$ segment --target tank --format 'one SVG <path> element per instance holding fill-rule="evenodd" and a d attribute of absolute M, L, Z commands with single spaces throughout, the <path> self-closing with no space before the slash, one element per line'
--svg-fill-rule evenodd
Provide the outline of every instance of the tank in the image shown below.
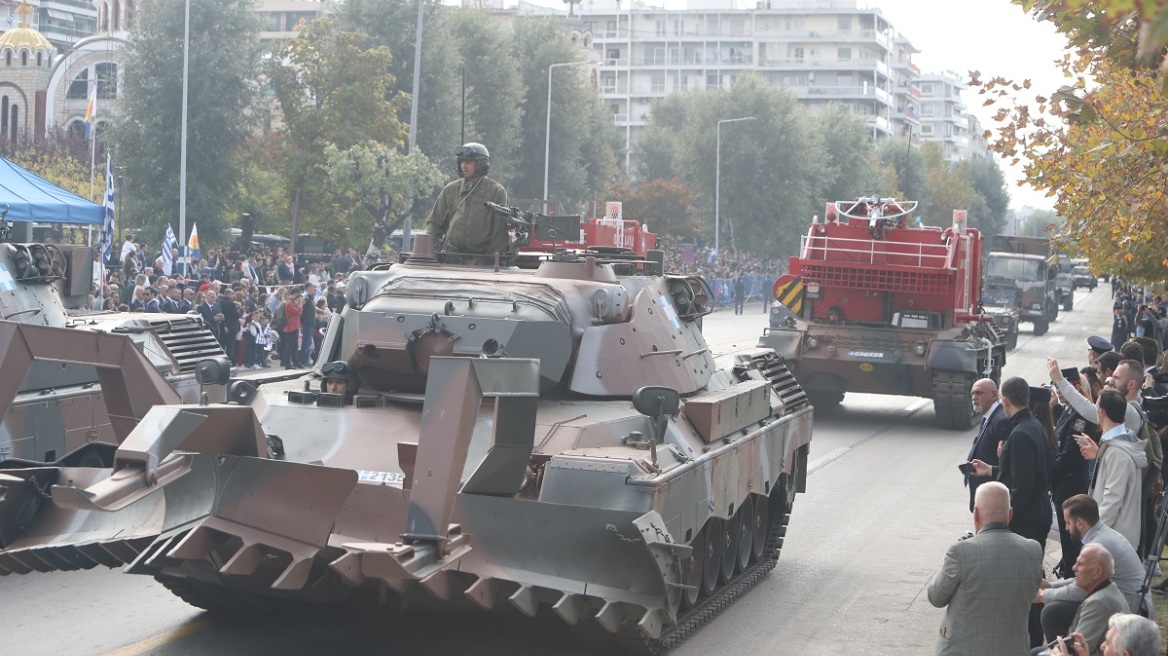
<path fill-rule="evenodd" d="M 917 203 L 887 198 L 867 197 L 856 200 L 827 203 L 824 223 L 814 221 L 803 238 L 799 255 L 790 259 L 790 273 L 776 281 L 775 297 L 789 312 L 775 312 L 758 345 L 781 353 L 815 405 L 830 407 L 840 404 L 847 392 L 916 396 L 933 399 L 938 425 L 957 430 L 972 427 L 973 409 L 969 391 L 974 381 L 984 376 L 999 381 L 1006 358 L 1006 341 L 989 316 L 979 310 L 980 265 L 982 237 L 977 230 L 965 227 L 965 211 L 956 211 L 951 228 L 906 225 Z"/>
<path fill-rule="evenodd" d="M 155 405 L 119 445 L 112 468 L 3 466 L 0 475 L 0 574 L 124 566 L 126 572 L 151 576 L 196 607 L 231 613 L 297 604 L 362 602 L 390 607 L 515 608 L 530 616 L 548 607 L 587 640 L 637 653 L 658 653 L 676 644 L 758 582 L 777 562 L 796 494 L 805 490 L 814 410 L 779 354 L 761 347 L 715 358 L 702 336 L 699 319 L 710 311 L 710 288 L 699 278 L 662 274 L 644 261 L 624 276 L 595 253 L 561 253 L 531 269 L 442 265 L 430 253 L 429 236 L 418 235 L 409 259 L 351 277 L 346 308 L 331 324 L 315 369 L 292 381 L 228 381 L 222 366 L 199 365 L 201 383 L 228 383 L 227 404 Z M 158 383 L 158 374 L 140 361 L 134 371 Z M 60 329 L 38 328 L 43 341 L 63 334 Z"/>
<path fill-rule="evenodd" d="M 94 250 L 84 246 L 35 243 L 0 243 L 0 321 L 63 328 L 74 333 L 73 339 L 87 339 L 80 333 L 125 334 L 162 376 L 181 402 L 196 403 L 201 393 L 194 374 L 198 361 L 225 355 L 214 336 L 197 315 L 94 312 L 85 309 L 93 280 Z M 92 364 L 48 359 L 35 362 L 11 401 L 0 405 L 4 410 L 0 431 L 0 459 L 53 462 L 85 448 L 85 462 L 110 464 L 118 433 L 106 406 L 97 369 Z M 225 400 L 224 387 L 207 388 L 212 400 Z M 143 406 L 132 416 L 141 417 L 149 406 Z"/>

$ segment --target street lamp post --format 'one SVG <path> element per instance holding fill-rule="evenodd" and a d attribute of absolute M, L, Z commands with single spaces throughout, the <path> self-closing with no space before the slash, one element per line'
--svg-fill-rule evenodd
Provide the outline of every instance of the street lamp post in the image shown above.
<path fill-rule="evenodd" d="M 715 195 L 715 235 L 714 248 L 715 256 L 719 255 L 720 219 L 720 127 L 724 123 L 752 120 L 756 118 L 752 116 L 743 117 L 719 120 L 716 124 L 716 172 Z"/>
<path fill-rule="evenodd" d="M 549 65 L 548 70 L 548 80 L 547 109 L 545 135 L 545 158 L 543 188 L 543 212 L 546 216 L 549 191 L 550 136 L 551 99 L 552 97 L 552 73 L 555 68 L 569 66 L 576 66 L 588 64 L 588 61 L 573 61 L 575 62 L 554 63 Z"/>

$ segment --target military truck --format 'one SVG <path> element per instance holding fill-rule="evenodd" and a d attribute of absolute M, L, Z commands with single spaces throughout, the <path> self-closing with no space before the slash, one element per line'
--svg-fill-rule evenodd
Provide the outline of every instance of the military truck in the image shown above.
<path fill-rule="evenodd" d="M 301 603 L 362 602 L 394 608 L 420 604 L 508 606 L 532 616 L 547 608 L 604 649 L 658 654 L 686 637 L 760 581 L 777 561 L 796 494 L 805 489 L 814 410 L 780 355 L 769 349 L 749 349 L 715 359 L 701 332 L 698 320 L 712 310 L 711 289 L 700 277 L 663 275 L 657 258 L 621 276 L 601 252 L 557 253 L 530 271 L 492 263 L 485 267 L 439 262 L 421 233 L 406 261 L 355 274 L 348 283 L 347 305 L 329 327 L 316 369 L 297 380 L 267 382 L 229 381 L 226 404 L 154 405 L 118 447 L 111 468 L 0 466 L 0 574 L 126 566 L 129 573 L 149 575 L 194 606 L 232 614 Z M 0 340 L 20 337 L 33 357 L 85 362 L 108 372 L 114 389 L 140 378 L 160 389 L 166 384 L 140 353 L 131 366 L 113 367 L 91 348 L 67 348 L 74 333 L 62 328 L 0 324 Z M 201 383 L 228 383 L 226 364 L 203 361 L 197 369 Z M 9 348 L 0 367 L 19 373 L 25 354 Z"/>
<path fill-rule="evenodd" d="M 908 226 L 906 219 L 916 207 L 916 202 L 865 196 L 857 200 L 828 203 L 824 222 L 813 222 L 803 239 L 799 255 L 790 259 L 790 273 L 776 281 L 775 296 L 798 316 L 771 322 L 758 346 L 773 349 L 784 357 L 817 408 L 841 404 L 847 392 L 931 397 L 939 426 L 964 430 L 972 425 L 973 411 L 969 390 L 975 380 L 984 376 L 998 380 L 1006 360 L 1006 341 L 989 316 L 979 311 L 981 234 L 965 225 L 964 211 L 957 212 L 951 228 Z"/>
<path fill-rule="evenodd" d="M 1021 314 L 1018 321 L 1031 323 L 1036 336 L 1044 335 L 1058 315 L 1060 299 L 1056 278 L 1059 273 L 1057 263 L 1051 261 L 1049 242 L 1042 238 L 996 235 L 989 241 L 989 251 L 985 256 L 983 295 L 989 293 L 992 297 L 998 290 L 1008 290 L 1016 295 L 1016 305 Z"/>

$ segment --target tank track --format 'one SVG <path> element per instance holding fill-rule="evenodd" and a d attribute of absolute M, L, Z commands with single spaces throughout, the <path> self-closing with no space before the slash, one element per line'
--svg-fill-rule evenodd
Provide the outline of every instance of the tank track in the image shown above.
<path fill-rule="evenodd" d="M 679 615 L 677 623 L 664 631 L 660 639 L 654 640 L 645 636 L 636 625 L 628 624 L 615 634 L 611 634 L 592 620 L 575 627 L 578 637 L 603 647 L 610 647 L 614 644 L 626 653 L 642 655 L 657 656 L 679 645 L 730 606 L 762 580 L 777 564 L 790 518 L 791 503 L 787 503 L 784 499 L 786 492 L 772 494 L 772 511 L 766 544 L 762 556 L 752 565 L 693 608 Z"/>
<path fill-rule="evenodd" d="M 285 602 L 248 593 L 235 591 L 223 586 L 218 586 L 190 579 L 167 576 L 154 576 L 155 580 L 186 603 L 209 612 L 230 615 L 254 615 L 274 612 L 287 606 Z"/>
<path fill-rule="evenodd" d="M 962 430 L 972 427 L 972 409 L 969 391 L 975 379 L 974 374 L 961 372 L 935 372 L 933 376 L 933 385 L 934 407 L 939 425 L 943 428 Z"/>

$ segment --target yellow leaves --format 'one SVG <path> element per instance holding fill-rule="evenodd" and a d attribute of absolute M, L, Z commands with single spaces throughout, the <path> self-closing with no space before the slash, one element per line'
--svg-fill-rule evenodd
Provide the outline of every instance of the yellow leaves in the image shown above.
<path fill-rule="evenodd" d="M 1132 262 L 1135 258 L 1135 256 L 1129 251 L 1130 252 L 1126 252 L 1123 256 L 1124 261 L 1128 262 Z"/>

